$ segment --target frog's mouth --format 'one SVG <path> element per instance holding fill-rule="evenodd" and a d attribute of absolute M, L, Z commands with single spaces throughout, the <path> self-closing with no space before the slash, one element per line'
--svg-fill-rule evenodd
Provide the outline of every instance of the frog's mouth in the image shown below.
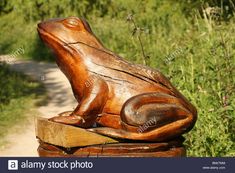
<path fill-rule="evenodd" d="M 37 29 L 39 34 L 43 41 L 44 41 L 48 44 L 50 45 L 52 41 L 58 43 L 62 45 L 65 45 L 66 44 L 65 41 L 62 40 L 57 37 L 51 33 L 48 32 L 44 29 L 40 27 L 40 26 L 39 24 Z"/>
<path fill-rule="evenodd" d="M 71 46 L 73 44 L 67 43 L 63 40 L 59 38 L 53 34 L 44 29 L 45 28 L 40 27 L 40 24 L 39 24 L 37 29 L 40 37 L 43 41 L 44 42 L 55 52 L 57 52 L 58 47 L 60 48 L 58 49 L 63 49 L 65 50 L 73 56 L 73 53 L 71 52 L 77 52 L 78 50 Z M 81 53 L 80 50 L 79 53 Z"/>

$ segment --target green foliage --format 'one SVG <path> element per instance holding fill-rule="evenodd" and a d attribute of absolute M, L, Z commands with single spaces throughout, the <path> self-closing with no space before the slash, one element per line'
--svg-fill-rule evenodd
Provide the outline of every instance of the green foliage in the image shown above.
<path fill-rule="evenodd" d="M 202 17 L 203 15 L 203 11 L 212 7 L 214 8 L 213 11 L 213 12 L 216 16 L 218 12 L 221 13 L 220 18 L 221 19 L 225 21 L 229 20 L 234 16 L 235 6 L 235 1 L 233 0 L 194 0 L 182 1 L 178 0 L 178 1 L 181 5 L 182 10 L 183 10 L 186 15 L 190 15 L 192 12 L 193 11 L 199 11 Z"/>
<path fill-rule="evenodd" d="M 33 106 L 33 100 L 37 98 L 37 96 L 38 96 L 43 93 L 43 88 L 40 84 L 36 82 L 31 80 L 25 76 L 20 74 L 16 72 L 11 71 L 5 64 L 0 64 L 0 84 L 1 88 L 0 93 L 0 138 L 2 138 L 9 131 L 9 127 L 16 124 L 20 122 L 25 118 L 25 114 L 26 110 L 29 111 Z"/>
<path fill-rule="evenodd" d="M 0 53 L 9 54 L 18 48 L 24 46 L 25 50 L 24 56 L 37 60 L 53 60 L 51 54 L 39 40 L 36 31 L 36 24 L 41 20 L 57 17 L 77 16 L 84 17 L 88 20 L 94 32 L 104 43 L 110 49 L 129 60 L 138 63 L 143 62 L 141 49 L 138 38 L 140 35 L 146 55 L 150 56 L 149 65 L 160 70 L 170 78 L 172 82 L 198 109 L 198 120 L 193 130 L 186 135 L 186 144 L 189 156 L 235 156 L 235 97 L 234 93 L 235 79 L 234 69 L 235 63 L 235 38 L 234 1 L 212 0 L 185 1 L 162 0 L 117 0 L 113 1 L 109 0 L 85 0 L 81 1 L 69 0 L 56 1 L 48 0 L 24 0 L 18 1 L 10 0 L 0 2 L 0 39 Z M 125 20 L 129 14 L 134 14 L 135 24 L 144 31 L 132 37 L 133 25 Z"/>
<path fill-rule="evenodd" d="M 12 11 L 13 10 L 13 6 L 8 2 L 10 1 L 5 0 L 1 0 L 0 3 L 0 15 L 8 13 Z"/>

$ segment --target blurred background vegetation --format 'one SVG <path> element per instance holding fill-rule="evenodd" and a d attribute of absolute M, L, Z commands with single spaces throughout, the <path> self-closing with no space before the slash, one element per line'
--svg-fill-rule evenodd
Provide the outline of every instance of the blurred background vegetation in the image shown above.
<path fill-rule="evenodd" d="M 6 64 L 0 64 L 0 106 L 0 147 L 7 142 L 4 138 L 8 132 L 12 132 L 11 127 L 18 124 L 22 123 L 23 120 L 26 120 L 28 113 L 32 112 L 37 99 L 39 96 L 43 96 L 44 88 L 41 84 L 34 80 L 24 75 L 17 72 L 11 71 Z"/>
<path fill-rule="evenodd" d="M 77 16 L 86 18 L 90 24 L 94 32 L 103 42 L 106 47 L 117 53 L 127 59 L 139 64 L 143 63 L 142 53 L 139 40 L 141 38 L 145 54 L 146 63 L 151 67 L 160 69 L 173 83 L 198 109 L 198 120 L 195 127 L 190 133 L 185 135 L 186 139 L 185 145 L 187 146 L 188 156 L 235 156 L 235 76 L 234 72 L 235 64 L 235 0 L 189 0 L 185 1 L 175 0 L 81 0 L 62 0 L 58 1 L 50 0 L 0 0 L 0 54 L 10 54 L 21 47 L 25 50 L 24 57 L 21 58 L 36 60 L 53 61 L 53 57 L 50 52 L 42 43 L 39 39 L 36 30 L 38 21 L 59 17 Z M 9 83 L 4 72 L 4 68 L 1 67 L 0 72 L 1 86 L 8 86 L 1 89 L 0 104 L 1 111 L 4 111 L 9 103 L 2 102 L 2 99 L 13 99 L 16 95 L 10 96 L 6 95 L 14 83 Z M 135 21 L 136 27 L 130 21 L 130 17 Z M 13 76 L 13 81 L 18 79 Z M 22 95 L 13 90 L 16 94 Z"/>

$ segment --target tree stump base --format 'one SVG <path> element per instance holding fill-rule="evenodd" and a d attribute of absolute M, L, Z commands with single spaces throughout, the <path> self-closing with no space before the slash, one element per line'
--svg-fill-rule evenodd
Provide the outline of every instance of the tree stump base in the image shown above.
<path fill-rule="evenodd" d="M 159 143 L 153 142 L 131 141 L 114 139 L 91 132 L 81 128 L 62 124 L 49 121 L 46 119 L 41 118 L 37 118 L 36 127 L 36 135 L 39 140 L 38 153 L 40 157 L 181 157 L 186 155 L 186 151 L 182 143 L 184 141 L 183 136 L 173 140 Z"/>

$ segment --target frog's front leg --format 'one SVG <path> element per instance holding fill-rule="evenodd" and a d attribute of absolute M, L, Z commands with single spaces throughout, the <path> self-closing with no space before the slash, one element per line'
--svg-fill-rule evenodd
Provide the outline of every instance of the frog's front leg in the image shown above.
<path fill-rule="evenodd" d="M 91 127 L 94 123 L 95 122 L 98 115 L 102 110 L 106 102 L 108 95 L 108 87 L 105 81 L 98 77 L 94 76 L 92 76 L 92 83 L 89 83 L 89 86 L 84 86 L 84 89 L 83 96 L 79 104 L 72 113 L 70 113 L 67 117 L 66 115 L 58 116 L 51 118 L 52 121 L 67 124 L 74 125 L 82 127 Z"/>
<path fill-rule="evenodd" d="M 181 99 L 176 97 L 161 93 L 147 93 L 135 96 L 126 101 L 126 102 L 123 106 L 121 113 L 121 117 L 122 129 L 106 128 L 95 128 L 90 130 L 95 132 L 113 137 L 129 139 L 136 140 L 159 141 L 163 141 L 180 135 L 185 132 L 191 129 L 195 123 L 196 119 L 196 111 L 192 110 L 186 106 L 189 104 L 185 102 Z"/>

